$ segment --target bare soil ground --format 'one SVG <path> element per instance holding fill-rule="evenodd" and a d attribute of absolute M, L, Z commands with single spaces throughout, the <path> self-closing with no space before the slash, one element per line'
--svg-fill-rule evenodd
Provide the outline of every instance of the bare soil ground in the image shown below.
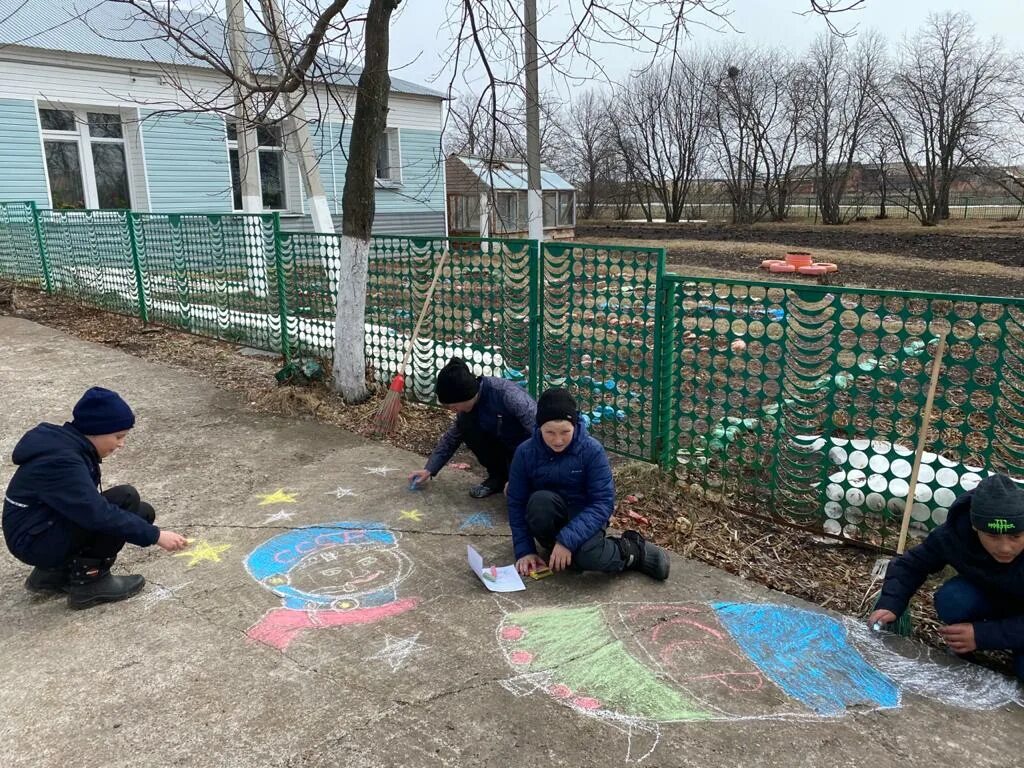
<path fill-rule="evenodd" d="M 935 228 L 914 227 L 908 224 L 856 224 L 836 227 L 802 224 L 755 225 L 751 227 L 681 224 L 583 223 L 577 227 L 577 241 L 666 247 L 668 264 L 673 271 L 700 277 L 775 280 L 786 282 L 817 279 L 770 275 L 758 267 L 764 258 L 780 258 L 788 250 L 810 251 L 817 261 L 831 261 L 839 265 L 839 271 L 819 280 L 833 285 L 1004 296 L 1024 296 L 1024 229 L 1018 224 L 951 225 Z"/>

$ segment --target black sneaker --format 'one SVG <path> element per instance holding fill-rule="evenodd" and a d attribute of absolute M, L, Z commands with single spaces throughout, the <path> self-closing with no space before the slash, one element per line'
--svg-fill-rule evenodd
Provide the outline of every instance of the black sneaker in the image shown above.
<path fill-rule="evenodd" d="M 495 494 L 501 493 L 503 489 L 504 483 L 495 482 L 488 479 L 482 483 L 470 489 L 469 494 L 473 499 L 483 499 Z"/>

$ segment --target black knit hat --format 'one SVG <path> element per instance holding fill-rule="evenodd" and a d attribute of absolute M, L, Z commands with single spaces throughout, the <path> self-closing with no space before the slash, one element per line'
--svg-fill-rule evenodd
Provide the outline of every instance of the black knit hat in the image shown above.
<path fill-rule="evenodd" d="M 131 429 L 135 423 L 135 417 L 130 407 L 116 392 L 100 387 L 93 387 L 85 392 L 73 409 L 72 426 L 83 434 L 92 436 L 112 434 Z"/>
<path fill-rule="evenodd" d="M 553 388 L 544 392 L 537 401 L 536 422 L 538 427 L 549 421 L 565 420 L 570 422 L 575 426 L 578 422 L 578 409 L 574 399 L 568 390 L 561 388 Z"/>
<path fill-rule="evenodd" d="M 468 401 L 475 397 L 479 390 L 479 380 L 460 357 L 453 357 L 439 372 L 436 383 L 436 396 L 439 403 L 446 405 Z"/>
<path fill-rule="evenodd" d="M 971 502 L 970 520 L 973 527 L 982 532 L 996 534 L 1009 534 L 1024 533 L 1024 490 L 1006 475 L 996 474 L 982 480 L 974 491 Z"/>

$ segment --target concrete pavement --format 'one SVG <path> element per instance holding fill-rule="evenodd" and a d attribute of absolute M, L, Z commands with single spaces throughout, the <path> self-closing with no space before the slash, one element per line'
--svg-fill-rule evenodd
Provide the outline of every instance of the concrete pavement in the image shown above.
<path fill-rule="evenodd" d="M 858 625 L 700 564 L 674 559 L 670 581 L 658 585 L 641 576 L 562 575 L 527 584 L 527 591 L 497 597 L 487 592 L 466 565 L 466 543 L 474 544 L 488 563 L 510 563 L 512 556 L 504 508 L 497 498 L 476 502 L 465 493 L 473 478 L 447 470 L 426 491 L 410 492 L 403 479 L 423 458 L 324 425 L 254 414 L 233 394 L 218 390 L 186 371 L 155 364 L 21 320 L 0 316 L 0 382 L 5 406 L 0 414 L 0 482 L 11 476 L 10 451 L 24 430 L 43 420 L 61 423 L 84 388 L 98 384 L 119 390 L 137 411 L 138 423 L 125 450 L 104 463 L 104 485 L 131 481 L 157 509 L 159 524 L 195 539 L 183 556 L 128 546 L 114 569 L 145 574 L 145 592 L 127 602 L 71 613 L 60 598 L 37 599 L 21 587 L 29 567 L 0 554 L 0 733 L 4 766 L 417 766 L 812 766 L 1017 766 L 1024 723 L 1019 691 L 1006 678 L 940 658 L 920 647 L 871 634 Z"/>

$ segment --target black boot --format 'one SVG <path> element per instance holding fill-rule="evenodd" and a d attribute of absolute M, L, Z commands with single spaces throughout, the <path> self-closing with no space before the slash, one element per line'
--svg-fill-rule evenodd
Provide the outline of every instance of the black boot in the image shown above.
<path fill-rule="evenodd" d="M 89 558 L 76 558 L 71 563 L 70 585 L 67 602 L 69 608 L 76 609 L 88 608 L 102 603 L 119 601 L 137 594 L 146 583 L 142 575 L 114 576 L 108 571 L 116 558 L 93 559 Z"/>
<path fill-rule="evenodd" d="M 29 591 L 36 594 L 51 594 L 69 592 L 69 573 L 67 568 L 47 569 L 35 566 L 25 582 L 25 588 Z"/>
<path fill-rule="evenodd" d="M 642 535 L 634 531 L 626 531 L 618 541 L 619 548 L 626 562 L 624 570 L 637 570 L 657 580 L 664 580 L 668 578 L 670 567 L 669 555 L 664 549 L 645 541 Z"/>

